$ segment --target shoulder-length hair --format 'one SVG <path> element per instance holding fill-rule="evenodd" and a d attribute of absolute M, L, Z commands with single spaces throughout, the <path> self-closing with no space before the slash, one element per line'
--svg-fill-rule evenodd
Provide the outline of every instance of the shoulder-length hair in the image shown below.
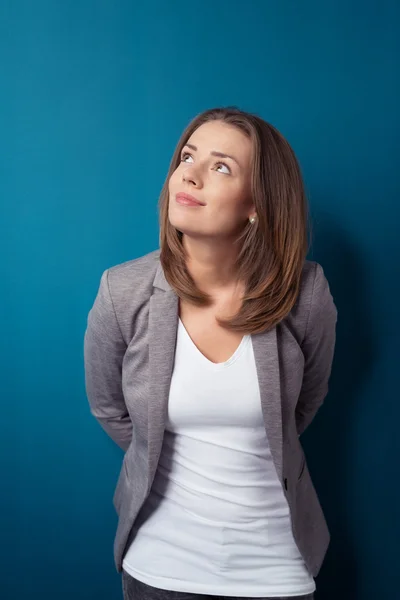
<path fill-rule="evenodd" d="M 230 330 L 246 333 L 258 333 L 272 328 L 288 315 L 295 303 L 299 293 L 302 272 L 308 249 L 308 205 L 299 164 L 289 143 L 277 129 L 257 115 L 246 112 L 233 106 L 206 110 L 194 118 L 183 132 L 172 157 L 168 173 L 159 198 L 160 244 L 160 261 L 167 281 L 181 299 L 199 306 L 208 306 L 212 303 L 211 296 L 199 290 L 186 268 L 186 253 L 182 243 L 182 233 L 170 224 L 168 214 L 169 196 L 168 185 L 169 179 L 180 163 L 182 149 L 194 131 L 205 122 L 218 120 L 237 128 L 252 140 L 251 183 L 251 192 L 257 215 L 256 220 L 252 225 L 248 220 L 236 241 L 238 248 L 236 268 L 238 280 L 244 283 L 245 291 L 239 311 L 229 319 L 217 319 L 220 325 Z"/>

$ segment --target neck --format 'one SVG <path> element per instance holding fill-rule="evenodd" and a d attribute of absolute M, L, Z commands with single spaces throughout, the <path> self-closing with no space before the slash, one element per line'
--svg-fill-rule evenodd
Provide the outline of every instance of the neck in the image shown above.
<path fill-rule="evenodd" d="M 199 289 L 210 294 L 230 288 L 235 288 L 238 284 L 235 263 L 237 256 L 237 252 L 233 245 L 225 240 L 223 241 L 213 241 L 189 238 L 184 234 L 182 242 L 187 254 L 187 258 L 186 265 L 191 276 Z"/>

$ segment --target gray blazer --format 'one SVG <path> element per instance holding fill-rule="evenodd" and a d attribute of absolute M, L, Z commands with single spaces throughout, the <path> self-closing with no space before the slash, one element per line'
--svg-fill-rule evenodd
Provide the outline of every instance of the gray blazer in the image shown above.
<path fill-rule="evenodd" d="M 163 442 L 170 382 L 173 368 L 178 319 L 178 297 L 166 280 L 159 258 L 159 249 L 139 258 L 116 265 L 103 272 L 96 297 L 88 315 L 84 341 L 85 384 L 91 412 L 106 432 L 125 452 L 113 499 L 119 519 L 114 544 L 114 560 L 118 572 L 122 572 L 122 560 L 129 543 L 133 524 L 152 486 Z M 299 437 L 311 422 L 327 394 L 334 352 L 337 311 L 322 267 L 317 262 L 305 260 L 300 292 L 290 314 L 271 330 L 251 336 L 255 357 L 265 428 L 276 470 L 290 508 L 293 535 L 308 568 L 314 577 L 318 574 L 330 541 L 330 534 L 307 465 Z"/>

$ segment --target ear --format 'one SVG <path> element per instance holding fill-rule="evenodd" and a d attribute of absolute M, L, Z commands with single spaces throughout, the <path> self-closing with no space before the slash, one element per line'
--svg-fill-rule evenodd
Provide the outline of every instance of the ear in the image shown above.
<path fill-rule="evenodd" d="M 252 216 L 257 217 L 257 214 L 255 206 L 253 202 L 251 200 L 249 206 L 247 216 L 248 219 L 252 217 Z"/>
<path fill-rule="evenodd" d="M 254 206 L 253 207 L 249 212 L 248 215 L 248 219 L 252 218 L 253 216 L 256 220 L 257 216 L 257 213 Z"/>

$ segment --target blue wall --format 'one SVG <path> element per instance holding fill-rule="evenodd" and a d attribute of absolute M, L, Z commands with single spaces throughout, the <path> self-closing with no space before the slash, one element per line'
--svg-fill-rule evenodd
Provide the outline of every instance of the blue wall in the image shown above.
<path fill-rule="evenodd" d="M 394 1 L 223 1 L 138 3 L 119 0 L 37 1 L 6 0 L 0 3 L 0 175 L 2 274 L 1 313 L 3 328 L 1 351 L 2 379 L 0 457 L 3 475 L 0 499 L 1 599 L 81 600 L 122 598 L 120 578 L 114 568 L 112 548 L 117 519 L 111 502 L 122 456 L 90 414 L 84 388 L 83 339 L 87 316 L 104 269 L 146 253 L 158 247 L 157 200 L 177 138 L 190 119 L 201 110 L 217 105 L 233 104 L 258 113 L 278 127 L 294 147 L 304 171 L 314 222 L 314 243 L 310 257 L 323 263 L 339 312 L 337 349 L 329 397 L 304 439 L 310 468 L 332 532 L 332 544 L 317 582 L 317 599 L 370 600 L 393 598 L 399 546 L 398 422 L 400 417 L 398 372 L 399 304 L 399 113 L 398 109 L 399 5 Z"/>

